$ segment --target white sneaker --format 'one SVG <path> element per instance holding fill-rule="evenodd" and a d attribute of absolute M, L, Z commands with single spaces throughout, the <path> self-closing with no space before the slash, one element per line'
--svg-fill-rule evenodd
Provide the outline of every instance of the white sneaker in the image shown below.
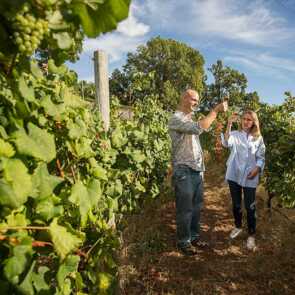
<path fill-rule="evenodd" d="M 246 245 L 248 250 L 255 250 L 256 246 L 255 239 L 253 236 L 249 236 L 247 240 L 247 245 Z"/>
<path fill-rule="evenodd" d="M 231 231 L 230 236 L 230 238 L 233 239 L 237 237 L 242 231 L 242 228 L 236 228 L 236 227 Z"/>

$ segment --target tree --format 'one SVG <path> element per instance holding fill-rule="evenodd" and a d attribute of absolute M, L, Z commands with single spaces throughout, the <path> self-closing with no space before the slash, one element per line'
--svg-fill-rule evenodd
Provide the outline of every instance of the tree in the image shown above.
<path fill-rule="evenodd" d="M 144 101 L 145 97 L 152 95 L 158 97 L 157 90 L 155 87 L 155 78 L 154 72 L 149 72 L 151 73 L 146 74 L 142 72 L 135 72 L 129 75 L 126 74 L 116 69 L 112 74 L 110 81 L 110 86 L 111 94 L 119 98 L 121 104 L 132 106 L 136 102 Z"/>
<path fill-rule="evenodd" d="M 147 75 L 152 74 L 154 79 L 150 79 L 150 83 L 145 82 L 141 90 L 142 94 L 138 92 L 136 99 L 143 100 L 145 95 L 149 92 L 149 94 L 158 94 L 160 101 L 164 103 L 165 108 L 170 109 L 174 108 L 178 101 L 180 93 L 187 88 L 193 88 L 201 92 L 203 90 L 204 70 L 203 68 L 204 60 L 201 54 L 196 50 L 183 43 L 170 39 L 164 39 L 157 37 L 147 42 L 147 44 L 138 47 L 136 53 L 128 53 L 127 57 L 127 61 L 123 68 L 122 72 L 115 70 L 111 78 L 111 92 L 117 96 L 124 102 L 126 102 L 126 97 L 130 96 L 130 90 L 133 84 L 132 82 L 140 76 L 142 80 Z M 132 103 L 135 99 L 131 99 Z"/>
<path fill-rule="evenodd" d="M 250 93 L 246 93 L 247 83 L 248 82 L 246 76 L 238 71 L 227 66 L 225 68 L 221 60 L 219 60 L 208 69 L 212 74 L 215 81 L 205 87 L 204 96 L 204 100 L 201 109 L 207 109 L 211 107 L 226 97 L 229 97 L 229 105 L 241 109 L 250 108 L 254 110 L 259 107 L 259 97 L 257 92 Z"/>
<path fill-rule="evenodd" d="M 124 73 L 117 69 L 115 69 L 112 74 L 111 78 L 109 82 L 110 88 L 110 93 L 117 96 L 120 100 L 121 103 L 127 105 L 131 105 L 131 91 L 130 87 L 132 83 L 131 82 L 130 78 L 127 77 Z"/>

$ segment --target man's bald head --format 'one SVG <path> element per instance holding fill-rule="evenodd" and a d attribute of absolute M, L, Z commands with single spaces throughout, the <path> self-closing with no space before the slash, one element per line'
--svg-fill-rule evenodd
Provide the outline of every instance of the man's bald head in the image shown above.
<path fill-rule="evenodd" d="M 182 99 L 188 96 L 194 96 L 199 97 L 198 92 L 196 90 L 190 89 L 185 90 L 183 93 L 182 92 L 181 99 Z"/>
<path fill-rule="evenodd" d="M 182 93 L 180 100 L 180 105 L 185 108 L 188 108 L 192 110 L 199 102 L 199 95 L 197 91 L 192 89 L 188 89 Z"/>
<path fill-rule="evenodd" d="M 199 101 L 199 95 L 197 91 L 192 89 L 188 89 L 182 93 L 179 104 L 178 109 L 184 111 L 182 112 L 188 113 L 192 112 L 196 105 L 198 105 Z"/>

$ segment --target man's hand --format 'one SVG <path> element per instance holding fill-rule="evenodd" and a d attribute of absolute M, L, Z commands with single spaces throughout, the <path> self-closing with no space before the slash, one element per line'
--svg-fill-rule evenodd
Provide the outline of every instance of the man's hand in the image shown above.
<path fill-rule="evenodd" d="M 247 176 L 248 179 L 253 179 L 260 171 L 260 167 L 256 166 Z"/>
<path fill-rule="evenodd" d="M 219 112 L 226 112 L 228 108 L 228 104 L 227 101 L 224 101 L 220 103 L 214 107 L 214 111 Z"/>
<path fill-rule="evenodd" d="M 228 106 L 227 101 L 225 101 L 215 106 L 215 108 L 211 110 L 211 112 L 205 117 L 199 121 L 200 127 L 206 130 L 211 126 L 212 122 L 216 119 L 218 112 L 224 112 L 227 110 Z"/>

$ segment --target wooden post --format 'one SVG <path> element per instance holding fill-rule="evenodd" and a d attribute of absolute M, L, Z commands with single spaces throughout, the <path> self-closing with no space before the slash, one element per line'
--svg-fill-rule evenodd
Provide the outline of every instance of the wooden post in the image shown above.
<path fill-rule="evenodd" d="M 94 51 L 94 60 L 95 82 L 96 98 L 96 102 L 99 107 L 100 112 L 103 120 L 104 128 L 107 131 L 110 125 L 110 112 L 109 89 L 108 66 L 108 58 L 107 53 L 101 50 Z M 115 214 L 112 215 L 108 222 L 108 227 L 115 229 L 116 225 Z"/>
<path fill-rule="evenodd" d="M 105 130 L 108 131 L 110 124 L 110 112 L 109 93 L 109 89 L 108 66 L 108 57 L 106 52 L 100 50 L 94 51 L 94 64 L 95 80 L 96 98 L 96 102 L 99 107 L 101 114 Z"/>
<path fill-rule="evenodd" d="M 81 83 L 81 88 L 82 96 L 83 100 L 85 100 L 84 93 L 84 80 L 82 80 Z"/>

